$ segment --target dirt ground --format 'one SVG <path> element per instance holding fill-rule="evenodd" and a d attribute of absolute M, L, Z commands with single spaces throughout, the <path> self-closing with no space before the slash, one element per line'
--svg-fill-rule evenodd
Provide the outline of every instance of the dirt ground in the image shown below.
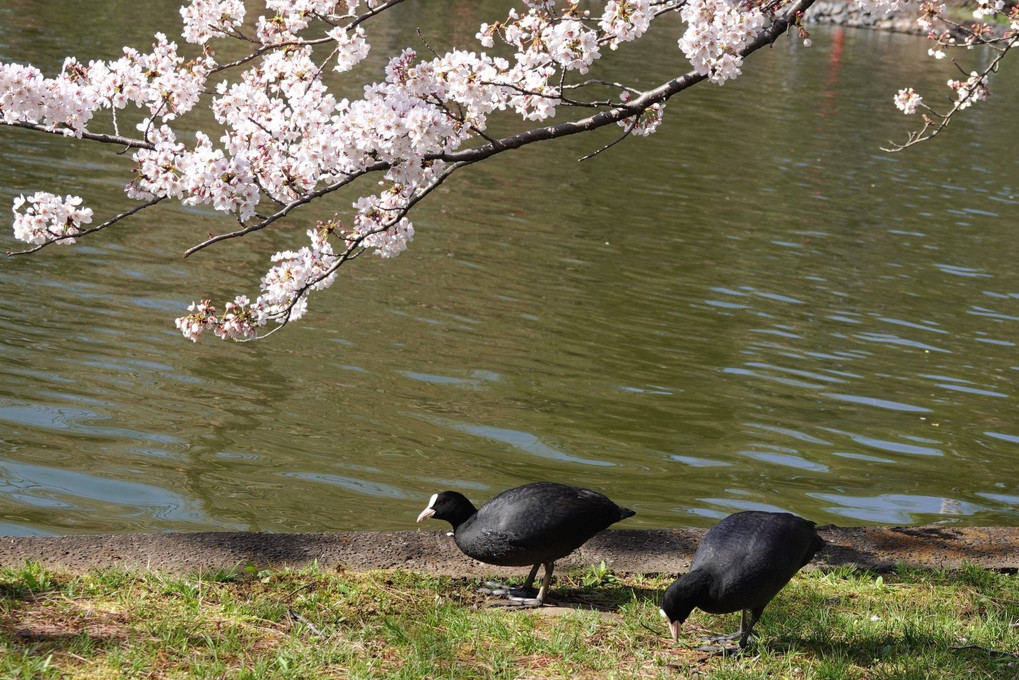
<path fill-rule="evenodd" d="M 243 533 L 179 533 L 63 536 L 59 537 L 0 537 L 0 567 L 20 567 L 29 559 L 50 568 L 75 572 L 111 566 L 176 573 L 190 573 L 248 567 L 301 566 L 316 561 L 324 567 L 360 571 L 395 568 L 442 575 L 475 576 L 518 574 L 521 568 L 506 569 L 482 564 L 462 555 L 446 532 L 432 531 L 281 534 Z M 961 528 L 943 526 L 846 528 L 829 526 L 818 529 L 829 544 L 815 559 L 813 566 L 853 565 L 884 571 L 899 564 L 933 568 L 955 568 L 967 562 L 998 570 L 1019 571 L 1019 527 Z M 557 569 L 582 568 L 603 561 L 617 573 L 675 574 L 685 571 L 704 530 L 679 529 L 675 530 L 609 530 L 598 535 L 579 550 L 557 564 Z"/>

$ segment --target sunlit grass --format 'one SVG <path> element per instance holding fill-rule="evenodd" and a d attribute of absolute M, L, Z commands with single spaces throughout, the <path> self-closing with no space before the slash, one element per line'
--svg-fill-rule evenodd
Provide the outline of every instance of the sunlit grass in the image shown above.
<path fill-rule="evenodd" d="M 0 570 L 0 678 L 328 678 L 686 678 L 723 679 L 804 678 L 832 680 L 1019 678 L 1019 577 L 970 567 L 952 573 L 904 569 L 883 575 L 847 568 L 799 575 L 768 608 L 757 629 L 760 638 L 740 657 L 711 657 L 695 649 L 704 635 L 731 632 L 739 625 L 738 615 L 712 616 L 696 612 L 686 624 L 679 645 L 672 643 L 658 614 L 659 598 L 671 579 L 639 576 L 609 578 L 604 569 L 565 575 L 554 588 L 566 606 L 534 612 L 485 607 L 473 581 L 397 572 L 346 573 L 322 569 L 259 571 L 253 568 L 183 578 L 151 573 L 106 570 L 75 576 L 53 573 L 34 563 L 17 570 Z"/>

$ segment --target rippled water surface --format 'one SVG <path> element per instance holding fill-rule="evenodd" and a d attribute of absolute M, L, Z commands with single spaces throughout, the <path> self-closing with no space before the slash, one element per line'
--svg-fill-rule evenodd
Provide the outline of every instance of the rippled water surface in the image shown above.
<path fill-rule="evenodd" d="M 737 508 L 787 509 L 827 524 L 908 523 L 1011 524 L 1019 520 L 1019 424 L 1017 420 L 1019 297 L 1019 152 L 1014 131 L 1019 75 L 1005 68 L 995 94 L 933 144 L 891 156 L 878 147 L 908 130 L 890 102 L 896 88 L 917 83 L 937 97 L 948 74 L 924 74 L 926 43 L 909 37 L 815 28 L 809 50 L 782 40 L 747 66 L 748 77 L 720 88 L 704 85 L 668 104 L 666 126 L 653 138 L 630 140 L 583 164 L 575 160 L 613 139 L 616 131 L 524 150 L 459 174 L 416 214 L 417 241 L 397 260 L 362 259 L 347 267 L 335 288 L 312 299 L 308 318 L 259 344 L 187 343 L 172 324 L 192 298 L 253 293 L 271 251 L 300 243 L 313 218 L 348 205 L 353 193 L 297 218 L 287 230 L 211 249 L 184 261 L 182 250 L 230 223 L 206 212 L 161 207 L 103 237 L 2 262 L 0 278 L 0 532 L 14 535 L 127 531 L 408 529 L 432 492 L 451 487 L 482 501 L 503 488 L 542 478 L 595 487 L 638 511 L 628 527 L 706 526 Z M 145 48 L 153 31 L 177 21 L 171 3 L 108 2 L 71 13 L 38 1 L 0 2 L 0 60 L 33 60 L 54 74 L 64 54 L 111 59 L 125 40 Z M 97 221 L 128 205 L 121 192 L 131 160 L 44 135 L 0 128 L 0 204 L 37 189 L 82 194 L 97 210 Z M 440 47 L 469 44 L 478 23 L 499 16 L 477 4 L 458 18 L 430 4 L 407 8 L 374 44 L 380 54 L 413 42 L 417 25 Z M 614 77 L 650 82 L 683 66 L 672 35 L 662 34 L 642 52 L 621 50 Z M 7 213 L 0 248 L 15 249 Z"/>

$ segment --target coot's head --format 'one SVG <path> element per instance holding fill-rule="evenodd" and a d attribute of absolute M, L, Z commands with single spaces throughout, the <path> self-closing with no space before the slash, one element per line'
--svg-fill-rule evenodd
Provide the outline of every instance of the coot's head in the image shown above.
<path fill-rule="evenodd" d="M 418 523 L 430 518 L 448 521 L 455 529 L 470 517 L 476 513 L 476 508 L 466 497 L 456 491 L 445 491 L 432 496 L 426 508 L 419 515 L 417 519 Z"/>
<path fill-rule="evenodd" d="M 666 591 L 661 604 L 660 613 L 669 626 L 671 636 L 674 641 L 678 641 L 680 628 L 695 607 L 701 592 L 701 585 L 691 579 L 686 578 L 689 574 L 675 581 Z"/>

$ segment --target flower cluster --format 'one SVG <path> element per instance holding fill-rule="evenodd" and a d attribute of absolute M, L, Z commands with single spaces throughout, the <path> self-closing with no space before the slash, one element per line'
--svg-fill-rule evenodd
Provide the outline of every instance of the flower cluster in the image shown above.
<path fill-rule="evenodd" d="M 82 198 L 74 196 L 62 197 L 44 192 L 38 192 L 26 198 L 23 194 L 13 201 L 14 221 L 13 225 L 14 235 L 18 240 L 33 244 L 41 244 L 53 241 L 66 244 L 75 243 L 73 236 L 79 233 L 82 225 L 92 222 L 93 212 L 90 208 L 81 208 Z"/>
<path fill-rule="evenodd" d="M 660 125 L 663 117 L 665 105 L 663 102 L 653 103 L 635 118 L 629 118 L 623 119 L 617 122 L 618 125 L 625 128 L 632 134 L 639 136 L 648 136 L 654 133 Z M 631 100 L 630 92 L 624 91 L 620 95 L 621 101 L 626 102 Z"/>
<path fill-rule="evenodd" d="M 182 35 L 187 42 L 195 44 L 203 44 L 213 37 L 230 35 L 235 28 L 243 24 L 246 12 L 243 0 L 192 0 L 192 2 L 181 7 L 180 11 L 184 26 Z"/>
<path fill-rule="evenodd" d="M 973 18 L 980 19 L 994 15 L 1003 11 L 1005 6 L 1004 0 L 978 0 L 977 6 L 973 11 Z"/>
<path fill-rule="evenodd" d="M 689 26 L 679 41 L 679 46 L 699 74 L 708 76 L 712 82 L 721 85 L 727 80 L 741 76 L 742 57 L 740 53 L 764 27 L 765 19 L 763 13 L 755 7 L 748 9 L 738 9 L 725 0 L 689 0 L 680 13 Z"/>
<path fill-rule="evenodd" d="M 327 36 L 336 42 L 335 55 L 336 53 L 334 70 L 338 72 L 349 71 L 366 57 L 371 47 L 365 39 L 365 33 L 363 28 L 359 26 L 351 32 L 341 27 L 337 27 L 327 32 Z"/>
<path fill-rule="evenodd" d="M 933 30 L 938 19 L 942 17 L 946 11 L 946 5 L 942 2 L 935 0 L 926 0 L 920 3 L 917 21 L 918 25 L 924 30 L 929 32 Z"/>
<path fill-rule="evenodd" d="M 88 96 L 87 89 L 78 83 L 66 78 L 47 79 L 36 67 L 17 64 L 0 64 L 0 112 L 3 122 L 9 124 L 24 122 L 38 123 L 55 130 L 60 125 L 67 126 L 67 134 L 74 134 L 85 127 L 100 104 Z"/>
<path fill-rule="evenodd" d="M 922 97 L 912 88 L 900 89 L 894 99 L 896 107 L 906 115 L 911 115 L 915 113 L 918 106 L 922 105 Z"/>
<path fill-rule="evenodd" d="M 973 71 L 965 81 L 952 80 L 948 80 L 947 84 L 949 88 L 957 92 L 957 99 L 955 103 L 956 108 L 960 110 L 967 108 L 977 101 L 985 100 L 989 96 L 989 92 L 986 85 L 986 76 Z"/>
<path fill-rule="evenodd" d="M 648 30 L 653 17 L 651 13 L 650 0 L 610 0 L 606 4 L 603 14 L 598 24 L 607 40 L 610 49 L 616 50 L 621 42 L 629 42 L 640 37 Z"/>
<path fill-rule="evenodd" d="M 167 121 L 189 112 L 197 103 L 213 60 L 207 58 L 187 62 L 177 54 L 177 45 L 158 33 L 151 53 L 143 53 L 131 48 L 124 48 L 124 56 L 114 62 L 92 61 L 86 65 L 73 58 L 65 59 L 61 74 L 55 78 L 45 78 L 37 68 L 15 64 L 0 64 L 0 112 L 5 123 L 26 122 L 40 124 L 51 130 L 62 129 L 66 135 L 80 136 L 97 111 L 103 109 L 122 109 L 131 104 L 148 109 L 150 115 Z"/>
<path fill-rule="evenodd" d="M 190 314 L 176 319 L 175 325 L 186 338 L 196 342 L 204 330 L 218 328 L 219 320 L 215 315 L 216 311 L 209 299 L 198 302 L 194 302 L 189 305 L 188 310 Z"/>

